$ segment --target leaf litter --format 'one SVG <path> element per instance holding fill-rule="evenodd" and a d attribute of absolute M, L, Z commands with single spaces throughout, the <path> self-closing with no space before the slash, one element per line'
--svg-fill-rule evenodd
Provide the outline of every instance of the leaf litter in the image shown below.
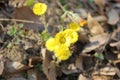
<path fill-rule="evenodd" d="M 42 80 L 115 80 L 120 80 L 120 65 L 119 67 L 120 61 L 120 24 L 120 6 L 119 8 L 120 0 L 62 0 L 58 1 L 54 0 L 17 0 L 19 1 L 13 0 L 1 0 L 0 3 L 0 59 L 0 80 Z M 87 23 L 83 25 L 78 33 L 79 38 L 77 42 L 69 47 L 72 53 L 73 52 L 71 56 L 68 60 L 59 62 L 54 55 L 55 53 L 47 50 L 45 46 L 45 41 L 50 38 L 55 36 L 56 33 L 67 28 L 68 27 L 68 23 L 73 22 L 77 22 L 79 26 L 82 20 L 85 20 Z M 45 15 L 41 16 L 36 16 L 32 11 L 32 5 L 39 2 L 45 3 L 48 5 L 48 9 Z M 19 30 L 18 26 L 22 23 L 23 27 L 20 28 L 21 32 L 18 36 Z M 67 9 L 67 15 L 61 18 L 61 17 Z M 10 36 L 11 33 L 15 34 Z M 7 32 L 11 32 L 8 35 Z M 12 45 L 8 45 L 9 42 Z M 10 31 L 13 27 L 14 29 Z M 17 40 L 19 42 L 16 44 Z M 44 35 L 41 33 L 45 33 Z"/>

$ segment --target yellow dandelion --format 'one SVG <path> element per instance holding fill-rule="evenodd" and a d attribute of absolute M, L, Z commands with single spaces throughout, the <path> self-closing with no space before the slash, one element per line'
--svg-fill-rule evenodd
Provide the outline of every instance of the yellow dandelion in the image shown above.
<path fill-rule="evenodd" d="M 63 32 L 65 32 L 65 36 L 66 40 L 67 41 L 71 43 L 75 43 L 78 39 L 78 35 L 77 32 L 71 29 L 67 29 Z"/>
<path fill-rule="evenodd" d="M 63 31 L 61 31 L 57 33 L 55 37 L 55 38 L 57 42 L 57 43 L 61 44 L 65 44 L 66 46 L 70 46 L 70 42 L 68 41 L 66 41 L 65 32 Z"/>
<path fill-rule="evenodd" d="M 44 14 L 45 13 L 47 9 L 47 5 L 44 3 L 36 3 L 35 5 L 34 3 L 33 9 L 33 13 L 39 16 Z"/>
<path fill-rule="evenodd" d="M 79 31 L 80 30 L 80 26 L 76 23 L 75 22 L 71 22 L 68 27 L 69 29 L 73 29 L 75 31 Z"/>
<path fill-rule="evenodd" d="M 55 49 L 55 56 L 60 60 L 67 60 L 71 55 L 69 48 L 65 45 L 60 45 L 59 47 Z"/>
<path fill-rule="evenodd" d="M 54 38 L 51 38 L 47 40 L 45 45 L 48 50 L 53 51 L 54 51 L 57 45 L 57 44 Z"/>

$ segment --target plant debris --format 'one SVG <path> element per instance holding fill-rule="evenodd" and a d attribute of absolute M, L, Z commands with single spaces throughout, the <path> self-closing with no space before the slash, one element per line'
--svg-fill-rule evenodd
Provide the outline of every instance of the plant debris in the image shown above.
<path fill-rule="evenodd" d="M 0 80 L 119 80 L 120 78 L 120 0 L 0 0 Z"/>

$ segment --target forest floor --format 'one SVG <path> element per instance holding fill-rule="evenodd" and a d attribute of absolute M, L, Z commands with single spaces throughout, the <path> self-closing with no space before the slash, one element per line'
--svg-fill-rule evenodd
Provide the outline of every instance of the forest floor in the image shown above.
<path fill-rule="evenodd" d="M 120 0 L 0 0 L 0 80 L 120 80 Z M 51 37 L 53 37 L 60 31 L 68 28 L 69 24 L 74 21 L 80 26 L 80 31 L 77 32 L 78 36 L 78 40 L 73 44 L 69 48 L 72 54 L 67 60 L 59 61 L 55 57 L 53 52 L 48 50 L 45 45 L 47 40 Z M 41 16 L 35 15 L 32 10 L 34 4 L 41 2 L 47 4 L 47 10 L 45 14 Z M 31 1 L 30 4 L 32 5 L 26 5 L 26 1 Z M 62 51 L 62 46 L 61 49 Z"/>

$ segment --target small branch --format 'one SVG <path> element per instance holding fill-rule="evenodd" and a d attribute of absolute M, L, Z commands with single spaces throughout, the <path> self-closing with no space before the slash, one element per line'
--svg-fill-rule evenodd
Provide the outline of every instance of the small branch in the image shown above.
<path fill-rule="evenodd" d="M 12 19 L 4 18 L 0 18 L 0 21 L 13 21 L 26 23 L 39 24 L 41 24 L 41 22 L 38 22 L 26 20 L 16 19 Z"/>

